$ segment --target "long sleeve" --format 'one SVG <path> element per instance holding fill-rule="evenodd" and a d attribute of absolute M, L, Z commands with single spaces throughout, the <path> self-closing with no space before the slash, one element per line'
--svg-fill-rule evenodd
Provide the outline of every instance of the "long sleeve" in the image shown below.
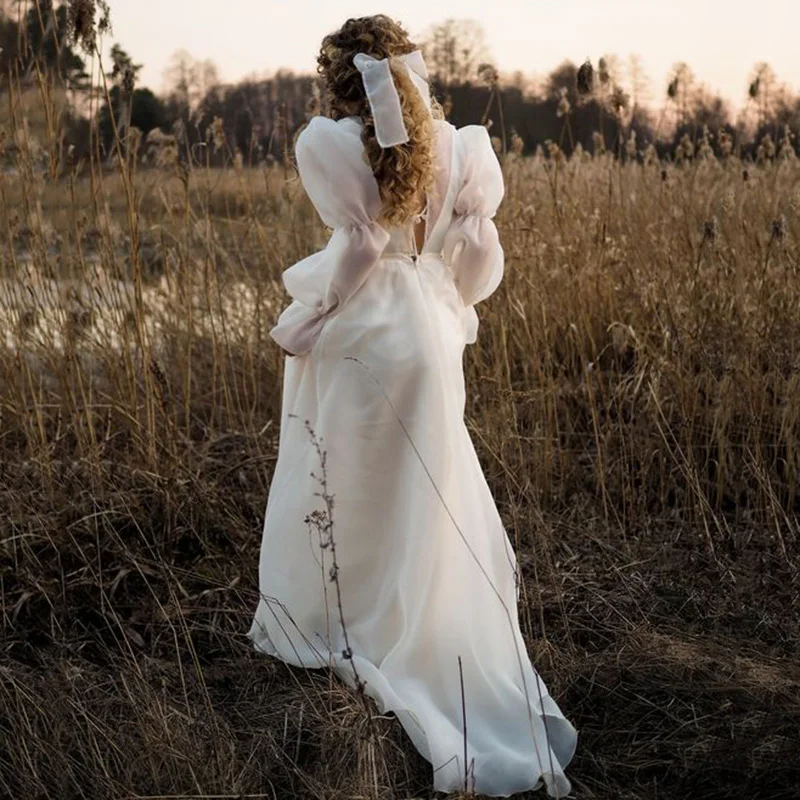
<path fill-rule="evenodd" d="M 379 190 L 369 167 L 362 158 L 362 147 L 358 133 L 328 118 L 314 117 L 297 139 L 295 154 L 302 183 L 322 221 L 334 231 L 326 247 L 295 264 L 283 273 L 283 282 L 294 302 L 284 311 L 271 333 L 272 338 L 291 354 L 303 355 L 311 350 L 327 320 L 341 309 L 362 285 L 382 253 L 391 235 L 376 221 L 382 207 Z"/>
<path fill-rule="evenodd" d="M 463 180 L 454 205 L 454 217 L 444 241 L 444 255 L 453 272 L 454 278 L 465 305 L 471 306 L 487 298 L 495 291 L 502 279 L 504 268 L 504 254 L 493 218 L 504 195 L 504 185 L 502 171 L 485 127 L 476 125 L 462 127 L 458 132 L 463 161 Z"/>

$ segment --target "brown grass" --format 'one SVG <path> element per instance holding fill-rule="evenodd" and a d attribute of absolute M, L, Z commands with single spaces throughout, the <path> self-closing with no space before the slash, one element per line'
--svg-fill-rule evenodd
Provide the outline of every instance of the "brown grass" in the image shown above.
<path fill-rule="evenodd" d="M 431 774 L 397 725 L 325 674 L 291 669 L 252 652 L 244 636 L 256 604 L 259 534 L 276 450 L 282 360 L 267 332 L 284 304 L 280 270 L 324 244 L 324 233 L 299 186 L 279 168 L 101 173 L 97 167 L 47 180 L 23 139 L 16 174 L 0 174 L 1 285 L 0 316 L 0 604 L 2 608 L 0 795 L 13 798 L 132 797 L 401 798 L 430 795 Z M 469 428 L 520 559 L 525 581 L 521 613 L 531 656 L 581 737 L 569 773 L 579 798 L 788 798 L 797 796 L 800 675 L 798 668 L 798 490 L 800 390 L 800 166 L 791 160 L 747 169 L 734 159 L 671 166 L 622 164 L 605 157 L 562 159 L 506 157 L 507 197 L 498 220 L 507 255 L 507 278 L 482 308 L 479 341 L 466 353 Z"/>

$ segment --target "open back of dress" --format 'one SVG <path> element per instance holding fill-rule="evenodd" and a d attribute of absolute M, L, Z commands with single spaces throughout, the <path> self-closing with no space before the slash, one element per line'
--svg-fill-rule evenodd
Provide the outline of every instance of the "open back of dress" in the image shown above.
<path fill-rule="evenodd" d="M 425 230 L 422 245 L 418 247 L 414 233 L 415 221 L 401 228 L 389 229 L 391 238 L 383 254 L 387 255 L 404 253 L 411 256 L 427 252 L 442 252 L 448 221 L 452 217 L 455 192 L 453 181 L 456 166 L 453 162 L 455 129 L 445 121 L 435 123 L 436 138 L 434 158 L 435 174 L 432 190 L 428 194 L 426 207 L 424 213 Z M 360 122 L 351 117 L 354 126 L 360 131 Z"/>
<path fill-rule="evenodd" d="M 286 359 L 280 446 L 265 516 L 259 571 L 261 597 L 248 635 L 257 649 L 302 667 L 330 667 L 351 686 L 362 685 L 381 711 L 394 711 L 414 744 L 432 763 L 435 790 L 458 791 L 468 773 L 478 794 L 509 795 L 545 784 L 550 795 L 563 798 L 571 787 L 563 771 L 575 751 L 577 735 L 530 662 L 518 624 L 517 562 L 464 422 L 465 387 L 462 362 L 465 345 L 476 336 L 475 304 L 493 292 L 502 277 L 502 252 L 492 218 L 502 195 L 502 174 L 484 128 L 437 123 L 437 187 L 429 199 L 429 231 L 418 258 L 410 255 L 409 227 L 385 231 L 377 222 L 381 199 L 362 152 L 357 121 L 323 121 L 297 143 L 301 179 L 324 221 L 335 229 L 326 249 L 291 267 L 283 276 L 293 299 L 272 335 L 297 357 Z M 335 496 L 330 531 L 320 491 Z M 467 765 L 464 761 L 464 709 L 467 721 Z M 327 537 L 335 539 L 336 568 Z M 341 614 L 331 576 L 341 592 Z M 462 676 L 466 701 L 463 709 L 460 685 Z"/>

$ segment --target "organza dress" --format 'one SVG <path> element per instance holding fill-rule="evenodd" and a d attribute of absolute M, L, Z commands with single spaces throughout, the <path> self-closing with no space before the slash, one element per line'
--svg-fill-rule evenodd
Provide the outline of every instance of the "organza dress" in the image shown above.
<path fill-rule="evenodd" d="M 338 121 L 316 116 L 297 139 L 296 156 L 302 183 L 325 224 L 334 230 L 327 246 L 284 272 L 284 284 L 293 299 L 271 334 L 293 356 L 286 360 L 279 453 L 267 504 L 259 564 L 260 598 L 248 635 L 256 649 L 300 667 L 330 667 L 351 686 L 359 680 L 382 712 L 393 711 L 416 747 L 433 765 L 435 790 L 463 790 L 466 772 L 476 793 L 503 796 L 545 785 L 550 796 L 565 797 L 571 789 L 564 769 L 575 753 L 577 736 L 528 658 L 517 617 L 516 559 L 464 423 L 465 389 L 462 359 L 465 345 L 476 340 L 478 321 L 473 305 L 491 295 L 502 279 L 504 259 L 493 217 L 504 193 L 502 173 L 485 128 L 436 121 L 436 181 L 428 197 L 424 245 L 418 253 L 412 227 L 387 230 L 376 221 L 382 207 L 378 186 L 364 157 L 359 117 Z M 324 452 L 327 491 L 334 496 L 333 525 L 341 600 L 341 616 L 331 578 L 331 553 L 307 518 L 324 507 L 320 492 L 321 463 L 310 430 Z M 467 770 L 464 763 L 464 711 L 467 724 Z"/>

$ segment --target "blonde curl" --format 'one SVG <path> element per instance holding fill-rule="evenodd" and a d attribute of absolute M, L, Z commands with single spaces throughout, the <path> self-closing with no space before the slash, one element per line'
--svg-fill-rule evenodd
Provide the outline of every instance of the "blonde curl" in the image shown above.
<path fill-rule="evenodd" d="M 339 30 L 326 36 L 323 40 L 318 58 L 318 70 L 325 82 L 332 118 L 337 119 L 348 116 L 359 116 L 363 122 L 362 138 L 366 157 L 378 184 L 383 206 L 381 221 L 388 225 L 404 225 L 422 210 L 426 194 L 432 190 L 434 181 L 434 118 L 444 118 L 441 106 L 431 97 L 431 113 L 405 70 L 391 57 L 404 55 L 417 49 L 402 26 L 385 15 L 348 19 Z M 366 96 L 361 75 L 353 64 L 353 57 L 360 51 L 379 59 L 388 57 L 400 100 L 409 142 L 389 148 L 381 148 L 376 139 L 374 122 Z"/>

